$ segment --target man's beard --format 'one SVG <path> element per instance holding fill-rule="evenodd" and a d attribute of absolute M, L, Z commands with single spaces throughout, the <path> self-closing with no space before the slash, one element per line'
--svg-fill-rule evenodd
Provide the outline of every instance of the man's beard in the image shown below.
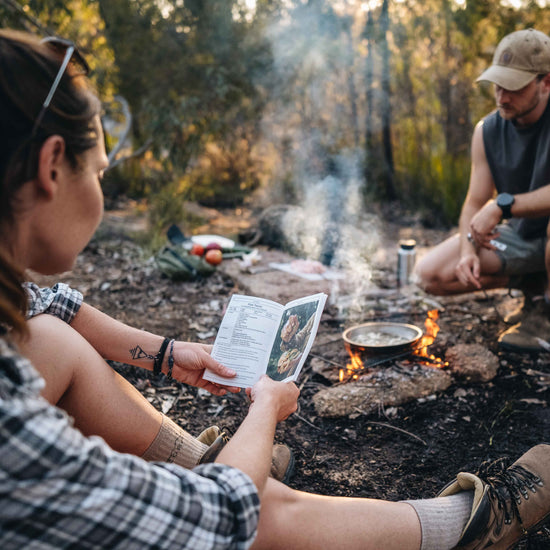
<path fill-rule="evenodd" d="M 509 120 L 515 125 L 518 125 L 518 120 L 522 119 L 528 115 L 536 109 L 540 103 L 540 96 L 538 93 L 533 104 L 525 110 L 515 115 L 508 117 L 502 115 L 502 109 L 506 106 L 498 106 L 502 118 Z"/>

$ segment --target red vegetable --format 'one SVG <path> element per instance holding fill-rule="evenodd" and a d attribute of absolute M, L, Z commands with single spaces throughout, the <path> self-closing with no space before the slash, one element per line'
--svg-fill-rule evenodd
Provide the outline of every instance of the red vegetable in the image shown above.
<path fill-rule="evenodd" d="M 194 255 L 201 256 L 205 253 L 205 247 L 197 243 L 194 243 L 190 251 L 190 254 Z"/>
<path fill-rule="evenodd" d="M 219 249 L 209 249 L 211 250 L 207 250 L 205 256 L 205 260 L 212 265 L 217 265 L 221 263 L 223 258 L 222 251 Z"/>
<path fill-rule="evenodd" d="M 213 250 L 222 250 L 222 248 L 219 244 L 215 242 L 212 242 L 208 244 L 205 249 L 206 251 Z"/>

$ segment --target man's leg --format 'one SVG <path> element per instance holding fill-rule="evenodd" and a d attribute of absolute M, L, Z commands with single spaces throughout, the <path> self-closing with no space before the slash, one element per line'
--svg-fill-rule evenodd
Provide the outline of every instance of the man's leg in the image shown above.
<path fill-rule="evenodd" d="M 460 244 L 458 235 L 454 235 L 433 248 L 421 259 L 417 263 L 415 270 L 418 285 L 431 294 L 438 295 L 448 295 L 459 294 L 478 290 L 475 286 L 462 284 L 456 277 L 455 270 L 460 258 Z M 502 265 L 500 259 L 494 251 L 484 249 L 479 252 L 481 270 L 480 285 L 485 289 L 506 287 L 509 277 L 499 274 Z"/>
<path fill-rule="evenodd" d="M 66 323 L 51 315 L 43 314 L 28 320 L 30 338 L 20 343 L 23 354 L 28 357 L 47 382 L 42 394 L 47 400 L 63 409 L 74 418 L 75 426 L 86 435 L 100 435 L 114 450 L 141 456 L 147 451 L 152 460 L 169 460 L 189 468 L 197 463 L 208 447 L 197 440 L 155 409 L 140 392 L 108 365 L 105 361 L 86 340 Z M 165 453 L 164 457 L 159 454 L 159 450 Z"/>
<path fill-rule="evenodd" d="M 526 352 L 537 352 L 546 350 L 550 341 L 550 294 L 548 273 L 550 273 L 550 242 L 548 238 L 550 231 L 550 224 L 548 225 L 546 239 L 538 239 L 531 241 L 512 241 L 512 263 L 525 268 L 527 274 L 523 275 L 521 289 L 524 295 L 524 302 L 521 310 L 514 315 L 506 318 L 507 323 L 516 323 L 501 334 L 498 339 L 499 348 L 519 353 Z"/>

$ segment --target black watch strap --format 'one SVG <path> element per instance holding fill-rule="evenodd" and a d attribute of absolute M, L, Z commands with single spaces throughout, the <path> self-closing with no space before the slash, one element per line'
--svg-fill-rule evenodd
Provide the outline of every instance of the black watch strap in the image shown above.
<path fill-rule="evenodd" d="M 511 210 L 513 204 L 514 204 L 515 200 L 514 196 L 508 193 L 502 193 L 497 196 L 496 203 L 502 211 L 502 219 L 509 219 L 513 217 Z"/>

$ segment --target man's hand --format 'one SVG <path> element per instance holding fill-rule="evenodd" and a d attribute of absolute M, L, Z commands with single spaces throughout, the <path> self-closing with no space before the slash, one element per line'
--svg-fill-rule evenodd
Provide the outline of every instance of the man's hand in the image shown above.
<path fill-rule="evenodd" d="M 281 382 L 275 381 L 264 374 L 252 388 L 247 388 L 246 392 L 251 400 L 252 405 L 257 402 L 265 403 L 265 400 L 271 400 L 276 410 L 276 414 L 277 422 L 284 420 L 297 410 L 297 401 L 300 391 L 294 383 L 290 382 Z"/>
<path fill-rule="evenodd" d="M 470 224 L 470 230 L 472 238 L 477 246 L 492 250 L 496 248 L 489 242 L 500 235 L 495 229 L 502 219 L 502 211 L 493 200 L 486 203 L 472 218 Z"/>
<path fill-rule="evenodd" d="M 476 288 L 481 289 L 480 276 L 480 261 L 478 256 L 473 251 L 472 253 L 464 254 L 460 259 L 455 269 L 455 274 L 460 282 L 468 288 L 472 285 Z"/>
<path fill-rule="evenodd" d="M 183 383 L 205 389 L 215 395 L 222 396 L 229 392 L 236 393 L 240 392 L 240 388 L 229 386 L 232 377 L 236 376 L 236 372 L 226 367 L 211 357 L 210 353 L 212 346 L 196 343 L 192 343 L 175 341 L 173 351 L 174 363 L 172 377 L 176 380 Z M 206 368 L 220 376 L 228 378 L 228 386 L 222 386 L 203 379 L 203 375 Z M 166 366 L 167 359 L 169 354 L 167 349 L 164 364 Z M 167 371 L 164 365 L 163 372 Z"/>

